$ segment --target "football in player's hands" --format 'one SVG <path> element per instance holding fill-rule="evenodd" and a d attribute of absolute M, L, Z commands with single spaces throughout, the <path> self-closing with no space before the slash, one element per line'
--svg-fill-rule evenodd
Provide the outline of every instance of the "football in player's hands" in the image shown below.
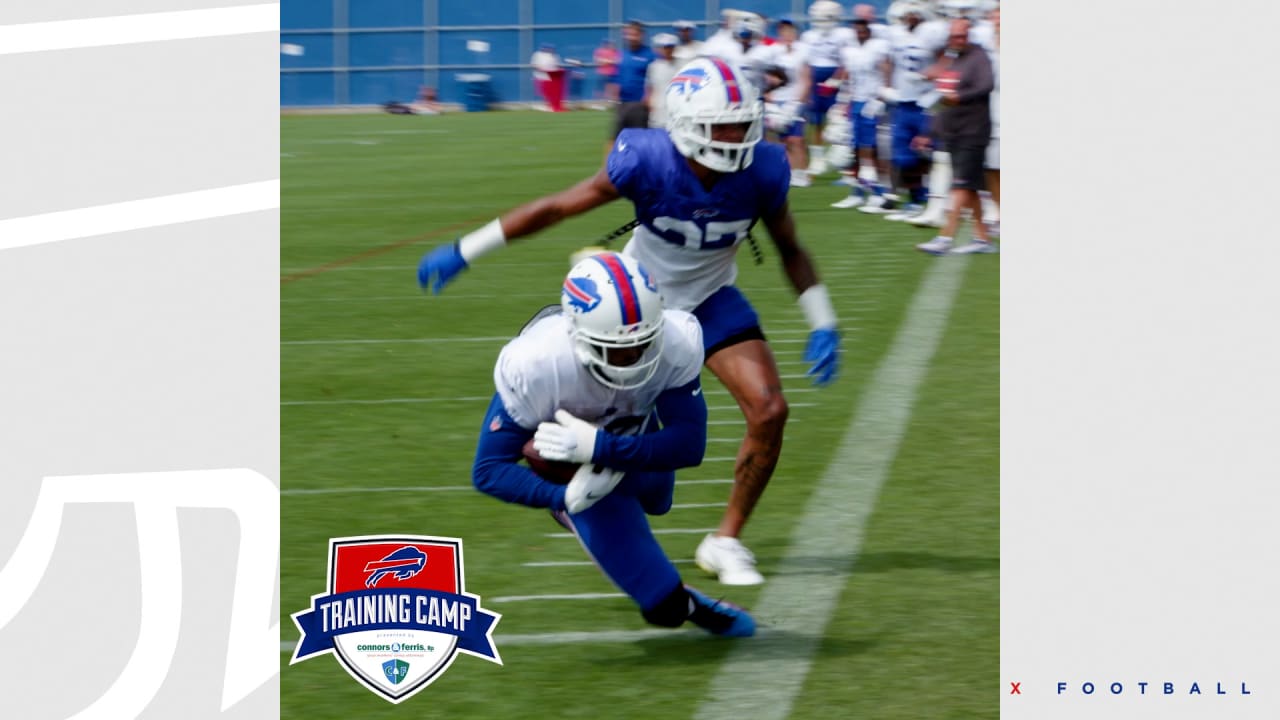
<path fill-rule="evenodd" d="M 563 485 L 568 483 L 581 465 L 575 463 L 545 460 L 534 447 L 534 441 L 531 437 L 523 447 L 523 456 L 532 471 L 547 481 Z"/>

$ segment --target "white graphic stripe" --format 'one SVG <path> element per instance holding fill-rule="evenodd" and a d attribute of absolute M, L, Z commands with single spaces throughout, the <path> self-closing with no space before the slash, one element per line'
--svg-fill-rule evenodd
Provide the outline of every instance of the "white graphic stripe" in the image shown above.
<path fill-rule="evenodd" d="M 709 642 L 719 641 L 710 637 L 704 632 L 691 629 L 647 629 L 643 630 L 577 631 L 527 634 L 493 635 L 494 644 L 501 647 L 601 643 L 630 643 L 652 639 L 670 638 L 694 641 L 705 640 Z M 297 640 L 280 642 L 280 652 L 293 653 Z"/>
<path fill-rule="evenodd" d="M 802 517 L 796 521 L 786 553 L 777 565 L 794 571 L 769 579 L 752 611 L 757 618 L 769 618 L 774 634 L 736 645 L 713 679 L 695 717 L 699 720 L 782 720 L 790 714 L 793 702 L 803 686 L 814 655 L 852 570 L 867 521 L 907 428 L 916 395 L 946 328 L 948 317 L 968 264 L 967 257 L 935 262 L 926 274 L 894 342 L 867 385 L 868 389 L 832 460 L 811 495 Z"/>
<path fill-rule="evenodd" d="M 231 7 L 41 22 L 12 25 L 0 25 L 0 55 L 37 52 L 255 33 L 276 32 L 279 28 L 279 4 L 259 4 Z"/>
<path fill-rule="evenodd" d="M 268 615 L 275 586 L 279 530 L 279 497 L 274 485 L 259 473 L 245 469 L 213 470 L 54 477 L 45 477 L 29 523 L 12 556 L 0 572 L 0 629 L 24 607 L 48 567 L 62 524 L 63 505 L 74 503 L 133 503 L 135 510 L 140 552 L 142 624 L 131 658 L 111 687 L 91 705 L 73 716 L 73 720 L 109 719 L 138 716 L 155 695 L 168 673 L 180 631 L 182 602 L 181 591 L 181 560 L 176 510 L 180 507 L 228 508 L 234 512 L 240 525 L 239 551 L 222 696 L 222 710 L 229 708 L 278 672 L 278 666 L 264 650 L 279 642 L 279 626 Z"/>
<path fill-rule="evenodd" d="M 276 179 L 226 187 L 9 219 L 0 220 L 0 250 L 161 226 L 279 208 L 280 181 Z"/>

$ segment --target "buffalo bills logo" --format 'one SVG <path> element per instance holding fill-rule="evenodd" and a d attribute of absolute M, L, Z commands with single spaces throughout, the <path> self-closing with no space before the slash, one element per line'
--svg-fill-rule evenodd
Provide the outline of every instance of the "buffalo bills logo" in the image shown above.
<path fill-rule="evenodd" d="M 709 76 L 705 68 L 695 67 L 687 67 L 674 76 L 668 86 L 668 93 L 691 94 L 705 86 L 709 80 Z"/>
<path fill-rule="evenodd" d="M 652 292 L 657 292 L 657 288 L 656 284 L 646 269 L 642 266 L 638 266 L 641 277 L 645 287 Z"/>
<path fill-rule="evenodd" d="M 422 571 L 426 563 L 427 558 L 424 552 L 414 546 L 405 546 L 385 556 L 382 560 L 367 562 L 363 572 L 372 573 L 365 583 L 365 587 L 372 588 L 386 575 L 393 574 L 396 580 L 407 580 Z"/>
<path fill-rule="evenodd" d="M 595 308 L 602 299 L 594 281 L 585 277 L 568 277 L 564 282 L 562 293 L 572 308 L 582 313 L 588 312 Z"/>

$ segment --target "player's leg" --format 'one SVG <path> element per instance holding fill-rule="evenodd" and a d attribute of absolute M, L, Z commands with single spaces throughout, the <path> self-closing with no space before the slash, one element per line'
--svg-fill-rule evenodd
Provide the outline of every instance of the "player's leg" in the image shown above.
<path fill-rule="evenodd" d="M 635 602 L 648 623 L 664 627 L 677 627 L 690 620 L 710 633 L 729 636 L 748 636 L 754 634 L 755 622 L 746 611 L 729 604 L 716 602 L 686 587 L 677 571 L 653 536 L 638 498 L 614 492 L 578 515 L 562 515 L 558 518 L 574 532 L 588 553 L 609 579 Z"/>
<path fill-rule="evenodd" d="M 783 142 L 792 172 L 791 186 L 806 187 L 811 186 L 811 180 L 807 169 L 809 165 L 808 151 L 805 142 L 805 131 L 806 123 L 804 119 L 798 119 L 779 135 Z"/>
<path fill-rule="evenodd" d="M 722 583 L 734 585 L 754 585 L 764 581 L 755 568 L 754 556 L 737 539 L 771 477 L 780 453 L 784 426 L 788 412 L 776 363 L 759 327 L 758 315 L 738 289 L 729 285 L 718 291 L 692 311 L 702 325 L 707 367 L 719 378 L 741 408 L 747 425 L 745 437 L 738 451 L 734 469 L 734 481 L 727 507 L 716 533 L 706 536 L 698 548 L 695 558 L 701 568 L 717 575 Z"/>

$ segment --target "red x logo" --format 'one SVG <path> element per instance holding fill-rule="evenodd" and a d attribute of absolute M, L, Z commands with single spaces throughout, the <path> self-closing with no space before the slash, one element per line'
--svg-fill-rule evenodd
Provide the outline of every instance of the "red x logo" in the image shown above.
<path fill-rule="evenodd" d="M 1021 682 L 1011 682 L 1011 688 L 1010 695 L 1021 695 L 1020 686 Z"/>

